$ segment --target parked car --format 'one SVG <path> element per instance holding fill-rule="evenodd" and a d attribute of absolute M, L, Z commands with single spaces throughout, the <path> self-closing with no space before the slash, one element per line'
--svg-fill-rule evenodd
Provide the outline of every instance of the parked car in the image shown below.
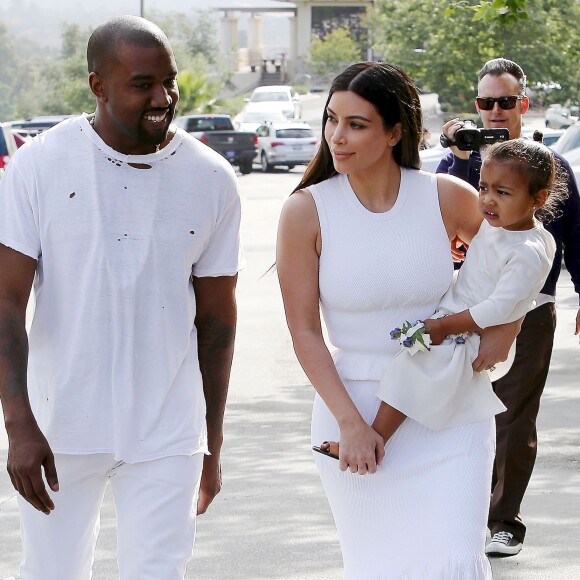
<path fill-rule="evenodd" d="M 421 149 L 419 153 L 421 161 L 421 169 L 425 171 L 435 172 L 440 162 L 450 151 L 448 148 L 444 148 L 439 144 L 426 149 Z"/>
<path fill-rule="evenodd" d="M 234 124 L 239 131 L 250 131 L 255 132 L 259 126 L 268 122 L 282 122 L 286 121 L 286 116 L 278 109 L 267 111 L 262 110 L 248 111 L 245 108 L 238 116 L 234 118 Z"/>
<path fill-rule="evenodd" d="M 576 122 L 567 129 L 565 131 L 558 141 L 553 146 L 554 151 L 562 155 L 567 152 L 580 147 L 580 122 Z"/>
<path fill-rule="evenodd" d="M 270 171 L 276 166 L 282 165 L 287 166 L 289 170 L 300 164 L 308 164 L 315 154 L 318 147 L 318 142 L 312 129 L 308 124 L 297 122 L 287 122 L 285 123 L 268 123 L 260 126 L 256 131 L 258 137 L 259 155 L 260 164 L 264 172 Z"/>
<path fill-rule="evenodd" d="M 276 85 L 271 86 L 262 86 L 255 89 L 248 100 L 247 111 L 265 111 L 280 110 L 288 118 L 299 119 L 301 116 L 301 109 L 300 98 L 297 92 L 291 86 Z"/>
<path fill-rule="evenodd" d="M 537 130 L 541 131 L 543 135 L 543 143 L 549 147 L 553 147 L 560 137 L 565 133 L 565 129 L 557 129 L 527 126 L 523 126 L 521 133 L 522 137 L 526 137 L 531 139 L 533 137 L 533 133 Z"/>
<path fill-rule="evenodd" d="M 55 115 L 53 116 L 40 116 L 32 117 L 24 120 L 10 121 L 11 128 L 27 130 L 28 134 L 33 136 L 43 131 L 52 127 L 62 121 L 73 116 L 74 115 Z"/>
<path fill-rule="evenodd" d="M 0 177 L 2 177 L 10 158 L 18 148 L 18 144 L 16 140 L 15 136 L 9 123 L 0 123 Z"/>
<path fill-rule="evenodd" d="M 574 174 L 578 185 L 580 186 L 580 147 L 566 151 L 562 155 L 569 163 Z"/>
<path fill-rule="evenodd" d="M 553 104 L 548 107 L 545 116 L 545 126 L 558 129 L 566 129 L 573 123 L 578 120 L 578 116 L 572 116 L 570 109 L 559 104 Z"/>
<path fill-rule="evenodd" d="M 178 117 L 174 120 L 175 124 L 191 134 L 203 143 L 222 155 L 233 165 L 239 166 L 241 174 L 249 174 L 252 170 L 253 160 L 256 155 L 258 144 L 256 133 L 252 132 L 241 132 L 235 130 L 230 115 L 187 115 Z"/>

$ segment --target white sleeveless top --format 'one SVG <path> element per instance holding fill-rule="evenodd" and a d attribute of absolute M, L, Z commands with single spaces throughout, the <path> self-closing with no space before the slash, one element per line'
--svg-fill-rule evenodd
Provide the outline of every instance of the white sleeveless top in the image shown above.
<path fill-rule="evenodd" d="M 333 356 L 338 372 L 343 379 L 366 380 L 379 380 L 388 362 L 399 349 L 399 342 L 390 339 L 390 331 L 406 320 L 411 322 L 431 316 L 452 282 L 453 268 L 449 241 L 441 214 L 435 175 L 417 170 L 401 168 L 401 179 L 398 197 L 393 207 L 387 212 L 373 213 L 362 205 L 350 185 L 347 175 L 339 174 L 321 183 L 307 187 L 315 201 L 320 224 L 322 245 L 319 267 L 320 302 L 330 341 L 335 348 Z"/>

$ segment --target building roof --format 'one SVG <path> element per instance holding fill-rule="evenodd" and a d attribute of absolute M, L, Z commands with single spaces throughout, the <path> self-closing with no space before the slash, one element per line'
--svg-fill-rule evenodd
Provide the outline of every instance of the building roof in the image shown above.
<path fill-rule="evenodd" d="M 208 7 L 213 9 L 227 11 L 250 12 L 296 12 L 296 4 L 290 2 L 275 0 L 215 0 L 208 3 Z"/>

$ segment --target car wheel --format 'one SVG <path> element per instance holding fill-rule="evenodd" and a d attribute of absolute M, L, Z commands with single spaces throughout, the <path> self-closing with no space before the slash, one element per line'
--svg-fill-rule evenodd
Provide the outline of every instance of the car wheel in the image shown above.
<path fill-rule="evenodd" d="M 287 167 L 289 171 L 293 169 L 295 166 L 296 165 L 288 165 Z"/>
<path fill-rule="evenodd" d="M 263 172 L 268 172 L 272 171 L 273 167 L 268 161 L 266 153 L 262 151 L 260 159 L 261 159 L 261 167 Z"/>
<path fill-rule="evenodd" d="M 239 169 L 240 167 L 240 172 L 245 175 L 251 173 L 253 168 L 252 167 L 252 160 L 243 160 L 240 164 Z"/>

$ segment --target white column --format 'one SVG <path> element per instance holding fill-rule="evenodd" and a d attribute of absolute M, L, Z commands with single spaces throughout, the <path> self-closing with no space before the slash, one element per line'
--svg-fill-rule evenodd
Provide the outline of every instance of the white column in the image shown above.
<path fill-rule="evenodd" d="M 229 11 L 225 13 L 224 17 L 221 20 L 221 43 L 222 51 L 228 63 L 233 70 L 237 70 L 238 30 L 238 19 L 230 15 Z"/>
<path fill-rule="evenodd" d="M 291 16 L 289 20 L 290 20 L 290 54 L 288 55 L 291 65 L 294 70 L 292 72 L 296 69 L 296 59 L 298 56 L 298 20 L 295 16 Z"/>
<path fill-rule="evenodd" d="M 311 41 L 312 20 L 311 15 L 311 4 L 308 2 L 296 2 L 297 9 L 296 18 L 296 26 L 297 30 L 296 35 L 297 42 L 296 43 L 296 70 L 298 74 L 302 74 L 305 69 L 305 61 L 309 53 L 309 49 Z"/>
<path fill-rule="evenodd" d="M 256 67 L 259 71 L 263 57 L 263 21 L 261 16 L 252 13 L 248 21 L 248 45 L 249 63 L 252 68 Z"/>

